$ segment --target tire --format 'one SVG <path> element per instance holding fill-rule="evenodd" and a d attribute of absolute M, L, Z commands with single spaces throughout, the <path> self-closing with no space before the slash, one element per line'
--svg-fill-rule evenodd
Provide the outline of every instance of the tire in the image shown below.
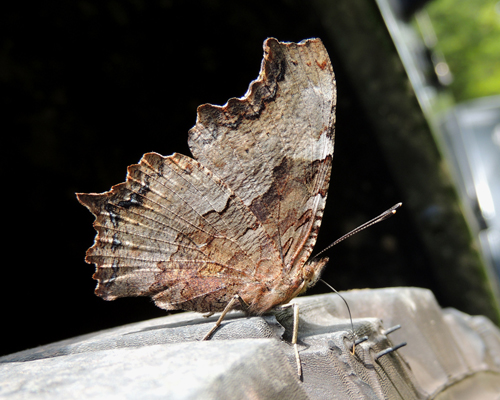
<path fill-rule="evenodd" d="M 429 290 L 415 288 L 392 288 L 386 289 L 342 292 L 355 317 L 353 321 L 358 340 L 353 356 L 350 351 L 352 346 L 352 333 L 345 306 L 340 298 L 334 294 L 303 297 L 296 300 L 299 307 L 299 348 L 303 379 L 298 378 L 293 347 L 290 343 L 291 323 L 290 312 L 248 318 L 237 312 L 229 314 L 209 341 L 200 341 L 216 319 L 216 315 L 208 319 L 194 313 L 182 313 L 123 326 L 74 338 L 9 355 L 0 358 L 0 397 L 8 399 L 92 399 L 96 398 L 165 399 L 452 399 L 498 399 L 500 391 L 500 331 L 485 317 L 472 317 L 453 309 L 442 310 Z M 406 346 L 393 351 L 396 346 L 405 342 Z M 401 329 L 387 329 L 401 324 Z"/>

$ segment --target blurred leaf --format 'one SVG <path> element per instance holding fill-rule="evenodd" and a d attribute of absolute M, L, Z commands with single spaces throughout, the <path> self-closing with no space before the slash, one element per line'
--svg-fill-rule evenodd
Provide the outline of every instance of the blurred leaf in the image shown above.
<path fill-rule="evenodd" d="M 500 15 L 498 11 L 500 8 L 496 2 L 489 0 L 436 0 L 428 5 L 427 11 L 431 19 L 438 38 L 438 46 L 443 53 L 455 78 L 450 88 L 458 102 L 474 98 L 500 94 L 500 32 Z"/>

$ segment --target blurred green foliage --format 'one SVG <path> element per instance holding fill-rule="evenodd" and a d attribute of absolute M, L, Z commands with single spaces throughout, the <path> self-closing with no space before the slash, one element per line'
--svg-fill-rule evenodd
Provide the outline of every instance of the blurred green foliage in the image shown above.
<path fill-rule="evenodd" d="M 438 41 L 437 45 L 444 55 L 454 77 L 450 88 L 457 102 L 468 100 L 474 98 L 500 94 L 500 1 L 484 0 L 436 0 L 428 4 L 426 10 L 430 17 L 436 33 Z"/>

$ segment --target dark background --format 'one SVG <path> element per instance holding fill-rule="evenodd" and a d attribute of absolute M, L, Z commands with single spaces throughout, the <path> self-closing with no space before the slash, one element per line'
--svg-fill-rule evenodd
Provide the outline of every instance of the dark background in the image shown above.
<path fill-rule="evenodd" d="M 2 354 L 129 322 L 166 315 L 148 299 L 138 298 L 105 302 L 94 295 L 93 266 L 84 262 L 85 251 L 94 242 L 93 216 L 77 202 L 74 192 L 101 192 L 124 180 L 127 166 L 139 161 L 143 153 L 153 151 L 166 155 L 176 152 L 188 154 L 187 132 L 195 123 L 197 106 L 204 103 L 223 104 L 231 97 L 241 97 L 259 72 L 264 38 L 272 36 L 284 41 L 297 41 L 312 37 L 322 37 L 330 54 L 338 83 L 338 103 L 335 152 L 328 204 L 316 250 L 320 250 L 344 233 L 404 199 L 393 182 L 369 124 L 350 85 L 354 78 L 343 70 L 342 57 L 323 32 L 317 13 L 303 1 L 119 1 L 103 0 L 62 2 L 51 1 L 12 6 L 1 14 L 0 98 L 2 113 L 2 200 L 4 236 L 2 270 Z M 338 290 L 405 285 L 436 288 L 427 258 L 403 205 L 395 217 L 349 239 L 329 252 L 331 261 L 323 277 Z M 312 292 L 327 292 L 327 288 L 320 283 Z"/>

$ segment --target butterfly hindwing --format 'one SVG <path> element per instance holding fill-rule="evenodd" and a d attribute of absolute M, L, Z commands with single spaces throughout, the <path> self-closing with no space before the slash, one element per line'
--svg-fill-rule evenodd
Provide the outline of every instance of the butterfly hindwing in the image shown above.
<path fill-rule="evenodd" d="M 96 215 L 95 227 L 98 232 L 94 246 L 87 252 L 87 261 L 96 264 L 97 268 L 94 278 L 98 280 L 97 294 L 106 299 L 133 296 L 156 296 L 163 308 L 172 309 L 191 298 L 230 288 L 234 295 L 242 285 L 258 281 L 261 277 L 256 270 L 257 266 L 271 274 L 273 265 L 280 260 L 278 252 L 257 219 L 230 189 L 197 161 L 180 154 L 164 157 L 154 153 L 145 154 L 139 165 L 130 166 L 126 183 L 114 186 L 111 191 L 100 194 L 80 194 L 78 199 Z M 198 300 L 196 311 L 218 311 L 202 302 Z M 187 281 L 192 293 L 177 290 Z M 224 279 L 232 284 L 220 284 Z"/>

